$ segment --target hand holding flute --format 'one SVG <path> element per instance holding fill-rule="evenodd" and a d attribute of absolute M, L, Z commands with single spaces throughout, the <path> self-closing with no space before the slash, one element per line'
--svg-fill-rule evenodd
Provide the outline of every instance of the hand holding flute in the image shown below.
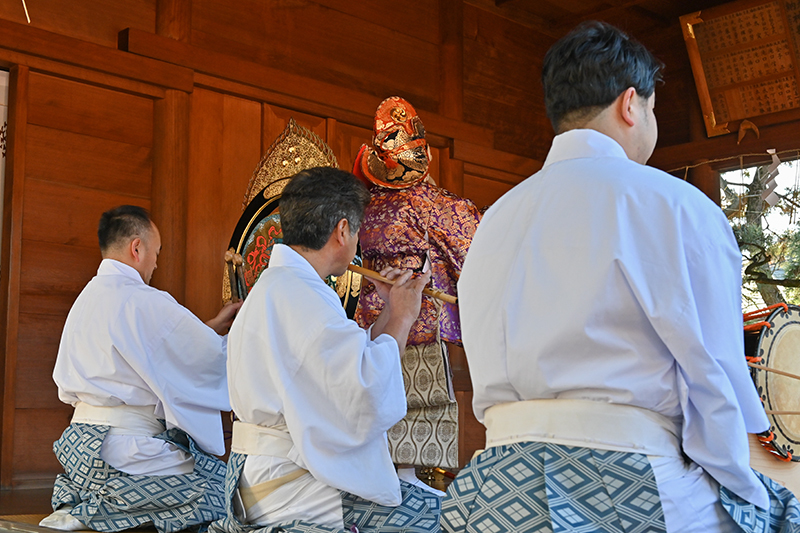
<path fill-rule="evenodd" d="M 362 267 L 351 264 L 348 266 L 348 270 L 358 273 L 365 277 L 391 285 L 395 282 L 382 276 L 378 272 Z M 425 288 L 422 292 L 424 294 L 439 299 L 448 303 L 455 304 L 459 303 L 457 297 L 450 295 L 438 290 Z"/>

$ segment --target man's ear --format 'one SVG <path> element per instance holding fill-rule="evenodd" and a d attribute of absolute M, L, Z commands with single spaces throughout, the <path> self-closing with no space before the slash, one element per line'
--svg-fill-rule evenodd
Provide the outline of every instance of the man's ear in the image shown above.
<path fill-rule="evenodd" d="M 634 126 L 636 122 L 635 116 L 636 116 L 633 106 L 637 104 L 634 98 L 636 94 L 635 88 L 629 87 L 619 96 L 619 111 L 621 119 L 629 126 Z"/>
<path fill-rule="evenodd" d="M 132 257 L 138 262 L 140 258 L 140 250 L 142 246 L 142 239 L 137 237 L 130 242 L 129 247 L 129 251 Z"/>
<path fill-rule="evenodd" d="M 342 218 L 337 224 L 335 232 L 337 238 L 337 242 L 342 246 L 346 245 L 345 237 L 345 233 L 349 234 L 349 224 L 346 218 Z"/>

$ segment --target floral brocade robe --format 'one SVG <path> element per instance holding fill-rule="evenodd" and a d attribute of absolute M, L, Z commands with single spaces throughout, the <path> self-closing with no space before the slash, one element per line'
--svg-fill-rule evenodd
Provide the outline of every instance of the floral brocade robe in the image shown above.
<path fill-rule="evenodd" d="M 365 266 L 377 271 L 389 266 L 404 269 L 421 270 L 427 254 L 430 258 L 432 273 L 432 287 L 452 295 L 456 295 L 456 286 L 467 251 L 482 215 L 470 200 L 461 198 L 441 188 L 423 182 L 406 189 L 389 189 L 373 186 L 371 201 L 367 208 L 360 232 L 360 243 Z M 438 343 L 439 339 L 461 345 L 461 336 L 458 306 L 423 297 L 420 315 L 410 331 L 408 346 Z M 384 303 L 369 280 L 364 279 L 355 319 L 364 329 L 374 323 L 383 308 Z"/>

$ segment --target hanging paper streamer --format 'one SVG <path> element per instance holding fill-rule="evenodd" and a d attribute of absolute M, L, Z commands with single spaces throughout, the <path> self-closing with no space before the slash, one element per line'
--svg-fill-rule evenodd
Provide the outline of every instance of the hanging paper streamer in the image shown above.
<path fill-rule="evenodd" d="M 772 161 L 767 170 L 767 177 L 764 184 L 765 188 L 761 196 L 764 201 L 771 207 L 777 204 L 779 200 L 779 197 L 775 189 L 777 188 L 777 183 L 776 179 L 779 174 L 779 170 L 780 160 L 777 155 L 775 149 L 768 149 L 767 153 L 771 155 Z"/>

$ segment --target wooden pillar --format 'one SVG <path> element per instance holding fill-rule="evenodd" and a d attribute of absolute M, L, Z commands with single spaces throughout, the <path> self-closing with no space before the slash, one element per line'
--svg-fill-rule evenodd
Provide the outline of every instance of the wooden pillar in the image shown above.
<path fill-rule="evenodd" d="M 708 197 L 718 205 L 720 205 L 721 201 L 719 173 L 708 165 L 701 165 L 687 171 L 687 182 L 695 186 L 705 193 Z M 689 111 L 690 138 L 692 142 L 701 144 L 708 139 L 702 112 L 699 101 L 696 97 L 692 99 L 692 104 Z M 693 162 L 696 164 L 705 160 Z"/>
<path fill-rule="evenodd" d="M 4 196 L 2 251 L 0 255 L 0 292 L 4 297 L 0 310 L 0 335 L 3 347 L 2 412 L 2 426 L 0 454 L 0 485 L 4 488 L 11 487 L 13 478 L 14 433 L 16 398 L 16 367 L 18 348 L 22 236 L 23 195 L 24 191 L 29 77 L 29 69 L 25 66 L 13 66 L 10 71 L 10 80 L 7 153 Z"/>
<path fill-rule="evenodd" d="M 718 205 L 721 205 L 721 194 L 720 187 L 719 172 L 714 169 L 708 164 L 703 164 L 689 170 L 687 177 L 687 181 L 698 188 L 708 196 L 713 201 Z"/>
<path fill-rule="evenodd" d="M 189 43 L 191 38 L 191 19 L 192 7 L 191 0 L 157 0 L 156 9 L 156 34 L 183 42 Z"/>
<path fill-rule="evenodd" d="M 440 38 L 440 52 L 439 113 L 446 117 L 458 120 L 463 120 L 463 42 L 464 37 L 463 0 L 439 0 Z M 442 157 L 440 161 L 433 164 L 439 164 L 439 185 L 444 188 L 458 195 L 463 195 L 463 162 L 449 157 Z M 439 154 L 445 154 L 446 150 L 440 150 Z"/>
<path fill-rule="evenodd" d="M 439 113 L 444 116 L 459 120 L 463 119 L 463 0 L 439 0 L 440 33 L 440 68 Z"/>
<path fill-rule="evenodd" d="M 185 281 L 187 248 L 191 248 L 191 243 L 187 243 L 186 221 L 188 212 L 187 207 L 189 160 L 189 139 L 190 103 L 188 93 L 176 90 L 167 90 L 165 98 L 156 100 L 154 110 L 153 171 L 151 202 L 151 210 L 153 218 L 161 233 L 162 251 L 151 284 L 170 293 L 180 303 L 184 304 L 186 287 Z"/>

